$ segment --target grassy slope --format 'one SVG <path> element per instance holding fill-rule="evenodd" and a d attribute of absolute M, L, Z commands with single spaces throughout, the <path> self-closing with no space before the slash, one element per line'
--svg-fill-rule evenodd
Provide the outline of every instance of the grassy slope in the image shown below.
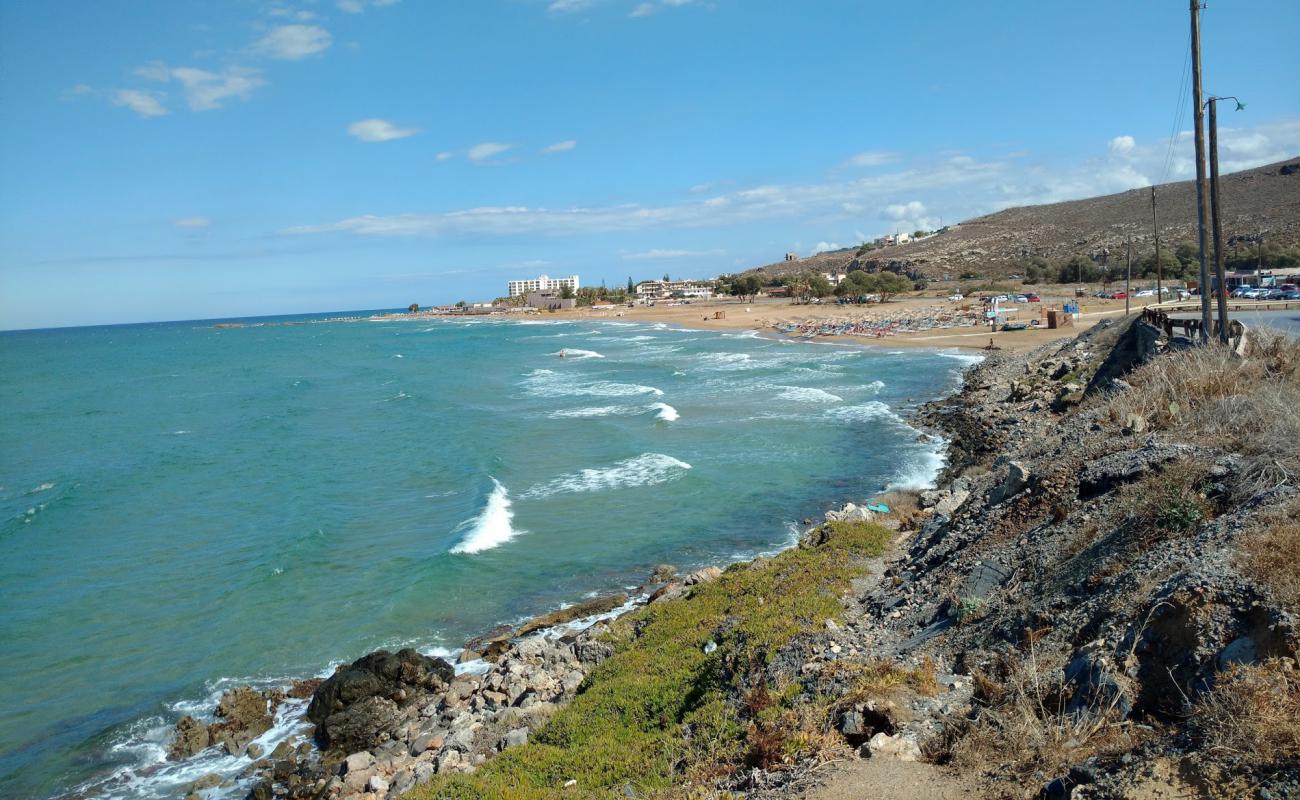
<path fill-rule="evenodd" d="M 720 776 L 747 760 L 769 760 L 773 747 L 794 752 L 805 746 L 798 736 L 784 736 L 775 745 L 764 731 L 788 728 L 780 718 L 788 714 L 799 687 L 753 687 L 752 680 L 766 660 L 800 634 L 821 630 L 825 620 L 841 616 L 840 597 L 865 559 L 883 554 L 892 534 L 877 525 L 834 523 L 824 544 L 793 549 L 754 565 L 735 564 L 715 582 L 695 587 L 687 598 L 653 604 L 616 623 L 608 635 L 617 652 L 590 674 L 576 700 L 556 714 L 529 744 L 506 751 L 472 774 L 439 776 L 410 795 L 415 800 L 498 797 L 513 800 L 555 796 L 570 779 L 578 782 L 563 793 L 569 797 L 624 797 L 624 787 L 630 784 L 643 796 Z M 703 651 L 709 640 L 719 645 L 710 654 Z"/>

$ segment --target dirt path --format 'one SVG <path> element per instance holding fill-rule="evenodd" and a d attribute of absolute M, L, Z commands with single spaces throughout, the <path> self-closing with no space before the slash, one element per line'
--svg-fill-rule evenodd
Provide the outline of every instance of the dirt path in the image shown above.
<path fill-rule="evenodd" d="M 820 785 L 802 795 L 803 800 L 924 800 L 982 800 L 988 796 L 980 788 L 937 766 L 918 762 L 904 762 L 892 759 L 874 758 L 844 762 L 829 769 Z"/>

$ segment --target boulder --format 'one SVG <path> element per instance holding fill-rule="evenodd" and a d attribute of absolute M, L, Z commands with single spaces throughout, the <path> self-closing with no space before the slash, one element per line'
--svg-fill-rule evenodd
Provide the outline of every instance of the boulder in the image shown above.
<path fill-rule="evenodd" d="M 858 506 L 853 503 L 846 503 L 839 511 L 830 511 L 825 514 L 825 518 L 827 522 L 841 521 L 854 522 L 865 522 L 870 521 L 874 518 L 875 514 L 867 508 Z"/>
<path fill-rule="evenodd" d="M 996 504 L 1019 494 L 1026 489 L 1031 474 L 1029 468 L 1019 461 L 1007 461 L 1007 472 L 1001 484 L 991 493 L 990 502 Z"/>
<path fill-rule="evenodd" d="M 253 739 L 269 730 L 273 724 L 266 697 L 252 687 L 242 686 L 225 692 L 215 709 L 218 722 L 208 727 L 212 743 L 221 745 L 229 755 L 241 755 Z"/>
<path fill-rule="evenodd" d="M 722 574 L 722 570 L 715 566 L 709 566 L 693 572 L 687 575 L 683 582 L 685 586 L 691 586 L 711 582 L 719 578 Z"/>
<path fill-rule="evenodd" d="M 665 564 L 661 564 L 656 566 L 650 577 L 650 583 L 665 583 L 674 580 L 676 576 L 676 569 L 671 565 Z"/>
<path fill-rule="evenodd" d="M 369 751 L 360 751 L 347 756 L 342 765 L 343 774 L 355 773 L 367 770 L 374 765 L 375 761 L 374 757 Z"/>
<path fill-rule="evenodd" d="M 537 631 L 557 626 L 579 619 L 609 612 L 625 604 L 628 599 L 625 593 L 593 598 L 559 610 L 535 617 L 519 628 L 515 635 L 521 637 Z"/>
<path fill-rule="evenodd" d="M 175 738 L 168 754 L 170 760 L 179 760 L 190 757 L 207 748 L 211 742 L 207 726 L 187 714 L 177 723 L 175 731 Z"/>
<path fill-rule="evenodd" d="M 949 492 L 933 506 L 936 514 L 941 514 L 950 516 L 969 498 L 970 494 L 969 490 L 963 489 Z"/>
<path fill-rule="evenodd" d="M 881 731 L 870 738 L 865 747 L 868 754 L 873 758 L 878 757 L 891 758 L 905 762 L 915 762 L 919 760 L 921 755 L 920 749 L 916 741 L 911 738 L 901 735 L 890 735 Z"/>
<path fill-rule="evenodd" d="M 464 650 L 479 653 L 483 658 L 494 660 L 506 649 L 514 635 L 513 627 L 506 625 L 498 625 L 481 635 L 466 641 L 464 645 Z"/>
<path fill-rule="evenodd" d="M 307 710 L 307 718 L 317 725 L 317 739 L 324 746 L 346 746 L 372 741 L 375 732 L 363 735 L 360 727 L 373 722 L 393 721 L 397 715 L 398 703 L 406 703 L 444 686 L 454 678 L 454 668 L 443 659 L 425 656 L 408 647 L 395 654 L 382 650 L 367 655 L 340 669 L 318 687 Z"/>
<path fill-rule="evenodd" d="M 517 728 L 508 732 L 502 740 L 499 747 L 503 750 L 516 746 L 527 744 L 528 738 L 529 728 Z"/>
<path fill-rule="evenodd" d="M 390 732 L 401 721 L 400 710 L 395 702 L 384 697 L 368 696 L 327 717 L 316 726 L 315 738 L 324 749 L 360 750 L 376 746 L 390 738 Z"/>

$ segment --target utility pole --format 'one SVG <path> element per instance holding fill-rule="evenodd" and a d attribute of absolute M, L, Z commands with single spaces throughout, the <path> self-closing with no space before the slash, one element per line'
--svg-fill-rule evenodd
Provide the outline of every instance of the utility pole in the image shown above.
<path fill-rule="evenodd" d="M 1202 96 L 1200 21 L 1200 0 L 1190 0 L 1191 22 L 1191 56 L 1192 66 L 1194 115 L 1199 257 L 1200 267 L 1201 322 L 1200 339 L 1202 344 L 1208 343 L 1211 321 L 1210 300 L 1207 292 L 1209 281 L 1207 254 L 1207 211 L 1205 205 L 1206 177 L 1204 126 L 1204 110 Z"/>
<path fill-rule="evenodd" d="M 1262 229 L 1257 229 L 1256 239 L 1257 247 L 1257 278 L 1256 289 L 1262 285 L 1262 256 L 1263 234 Z"/>
<path fill-rule="evenodd" d="M 1127 243 L 1126 266 L 1125 299 L 1125 315 L 1129 315 L 1130 307 L 1131 281 L 1132 251 L 1132 239 L 1130 235 Z"/>
<path fill-rule="evenodd" d="M 1211 189 L 1211 200 L 1217 305 L 1219 324 L 1219 338 L 1221 343 L 1226 345 L 1229 341 L 1224 260 L 1222 245 L 1221 212 L 1219 201 L 1219 182 L 1217 132 L 1217 100 L 1221 98 L 1213 97 L 1209 100 L 1210 171 Z"/>
<path fill-rule="evenodd" d="M 1160 246 L 1156 199 L 1156 186 L 1152 184 L 1151 191 L 1151 203 L 1153 222 L 1153 234 L 1155 242 L 1155 257 L 1157 276 L 1157 303 L 1163 302 L 1162 279 L 1162 266 L 1160 256 Z"/>

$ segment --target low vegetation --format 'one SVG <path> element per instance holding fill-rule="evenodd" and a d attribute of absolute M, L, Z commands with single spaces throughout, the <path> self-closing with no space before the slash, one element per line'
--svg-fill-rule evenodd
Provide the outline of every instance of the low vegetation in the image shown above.
<path fill-rule="evenodd" d="M 1220 676 L 1214 689 L 1203 697 L 1196 706 L 1193 718 L 1196 728 L 1212 752 L 1231 757 L 1250 767 L 1300 769 L 1300 675 L 1291 659 L 1272 659 L 1258 664 L 1233 666 Z"/>
<path fill-rule="evenodd" d="M 1300 520 L 1300 499 L 1294 498 L 1291 502 L 1266 515 L 1261 526 L 1245 536 L 1240 557 L 1242 570 L 1269 590 L 1280 604 L 1294 613 L 1300 613 Z"/>
<path fill-rule="evenodd" d="M 1300 350 L 1292 339 L 1266 331 L 1252 331 L 1249 354 L 1243 359 L 1221 346 L 1194 348 L 1156 359 L 1125 377 L 1133 390 L 1116 394 L 1111 403 L 1111 416 L 1121 422 L 1135 415 L 1155 429 L 1178 429 L 1182 437 L 1240 454 L 1244 462 L 1234 478 L 1239 497 L 1246 497 L 1300 478 L 1300 413 Z"/>
<path fill-rule="evenodd" d="M 799 686 L 769 686 L 764 666 L 799 636 L 812 634 L 841 613 L 840 598 L 866 559 L 885 553 L 893 533 L 873 524 L 837 522 L 823 526 L 818 546 L 802 546 L 757 563 L 732 565 L 716 582 L 699 585 L 685 599 L 655 603 L 613 624 L 607 636 L 616 653 L 594 670 L 573 702 L 558 712 L 530 743 L 507 750 L 471 775 L 440 775 L 411 794 L 414 799 L 499 797 L 508 800 L 549 797 L 572 780 L 569 791 L 576 797 L 624 797 L 627 786 L 638 796 L 711 784 L 748 765 L 769 767 L 790 763 L 820 746 L 830 707 L 800 700 Z"/>

